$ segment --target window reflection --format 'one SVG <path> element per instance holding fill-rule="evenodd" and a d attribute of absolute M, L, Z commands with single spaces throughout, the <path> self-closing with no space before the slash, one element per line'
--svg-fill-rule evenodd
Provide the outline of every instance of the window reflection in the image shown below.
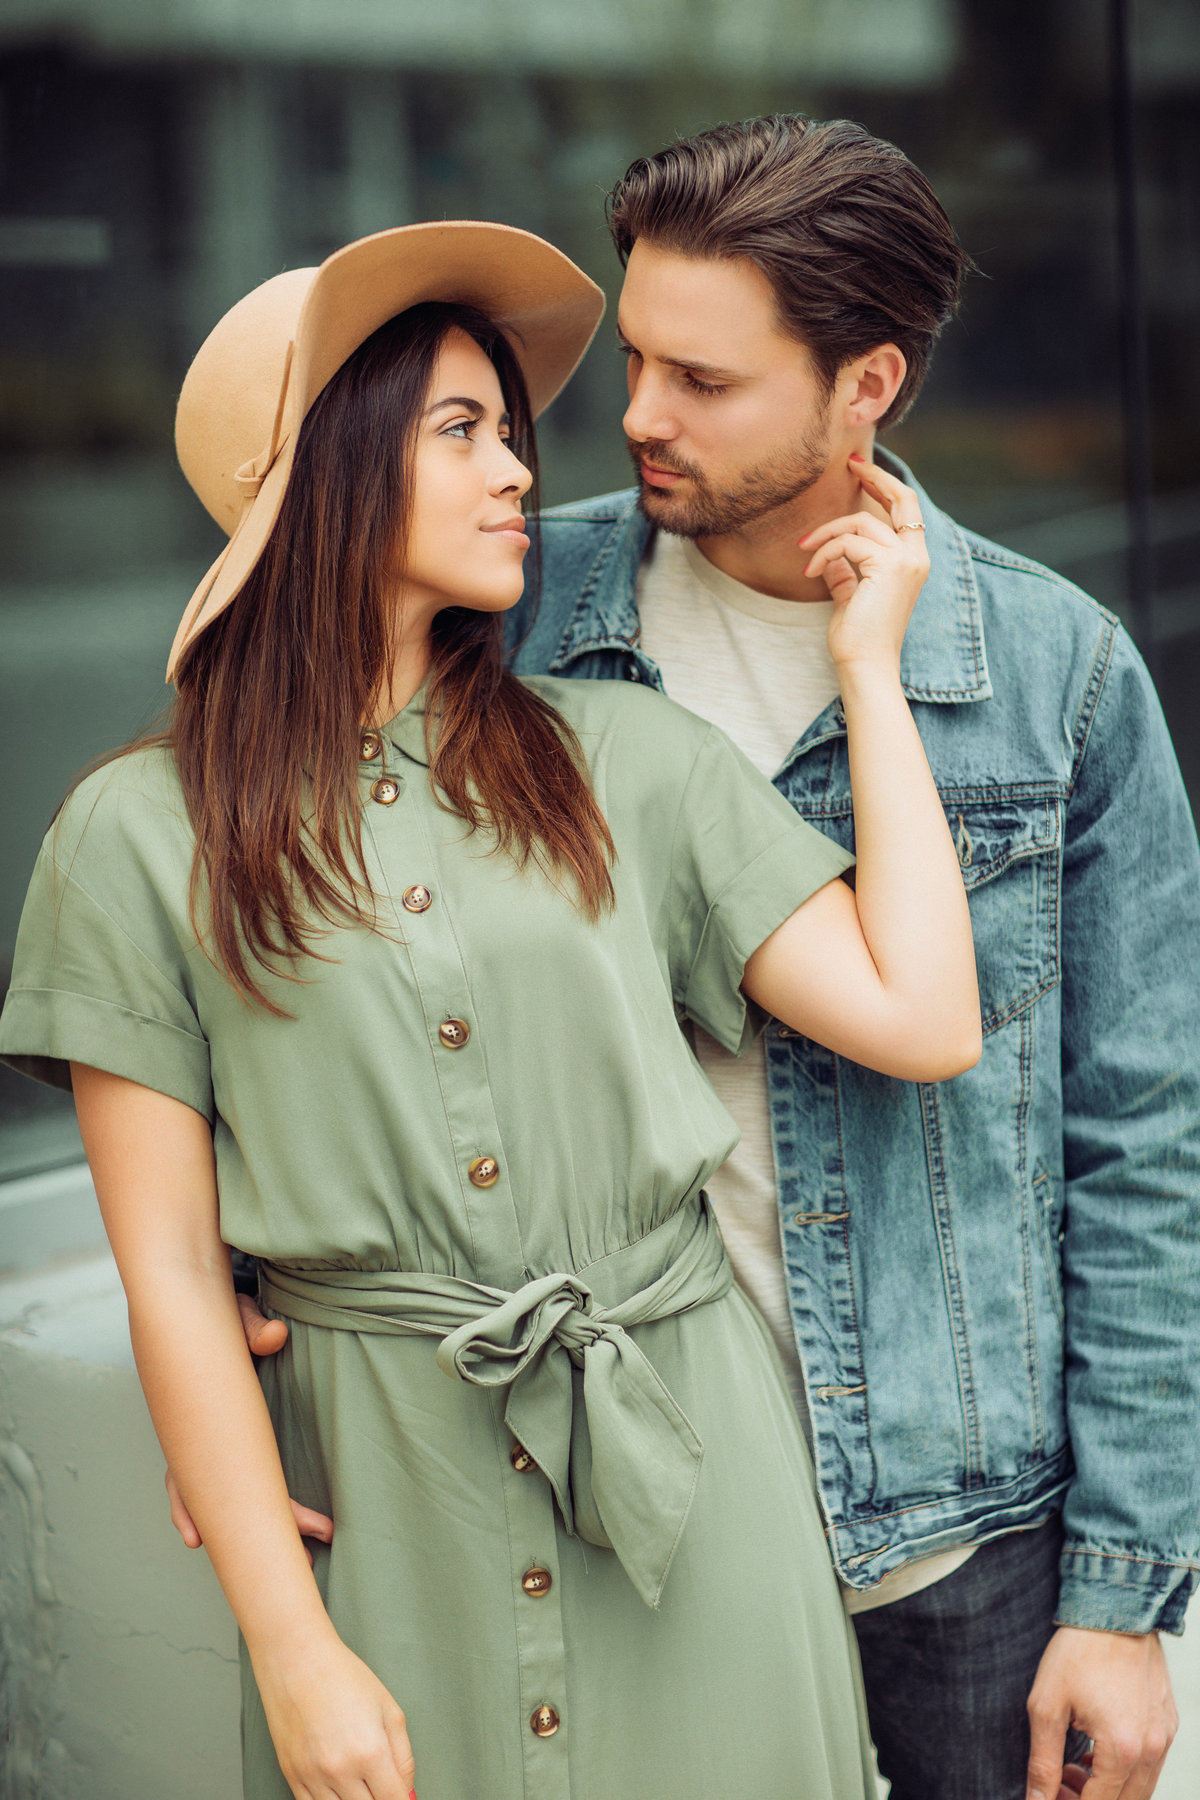
<path fill-rule="evenodd" d="M 607 0 L 581 8 L 488 7 L 479 0 L 232 8 L 212 0 L 152 9 L 129 0 L 29 0 L 18 27 L 0 23 L 0 562 L 0 730 L 5 766 L 0 956 L 10 955 L 28 872 L 53 808 L 76 769 L 153 718 L 166 701 L 161 672 L 180 608 L 218 544 L 173 463 L 173 400 L 190 352 L 229 303 L 278 268 L 314 262 L 349 237 L 425 216 L 491 217 L 547 234 L 615 294 L 619 273 L 603 225 L 601 195 L 634 156 L 719 119 L 779 110 L 853 116 L 900 144 L 931 177 L 979 268 L 914 416 L 889 441 L 957 518 L 1060 570 L 1118 611 L 1126 609 L 1126 512 L 1113 141 L 1103 9 L 1068 0 L 856 0 L 663 0 L 654 8 Z M 1196 485 L 1198 231 L 1200 38 L 1185 8 L 1143 0 L 1134 51 L 1142 274 L 1148 316 L 1155 630 L 1162 692 L 1193 794 L 1200 791 L 1200 732 L 1188 702 L 1200 673 L 1200 489 Z M 623 373 L 604 333 L 543 433 L 549 501 L 625 486 L 629 475 L 619 430 Z M 68 1102 L 0 1070 L 0 1176 L 79 1155 Z"/>

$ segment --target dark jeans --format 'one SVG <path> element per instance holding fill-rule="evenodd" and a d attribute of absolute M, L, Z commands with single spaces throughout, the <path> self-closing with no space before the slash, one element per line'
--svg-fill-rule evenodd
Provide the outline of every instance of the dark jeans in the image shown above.
<path fill-rule="evenodd" d="M 863 1667 L 871 1726 L 881 1771 L 891 1782 L 891 1800 L 1024 1800 L 1029 1734 L 1025 1705 L 1043 1651 L 1054 1630 L 1062 1524 L 1058 1516 L 1033 1530 L 1012 1533 L 983 1546 L 954 1574 L 909 1597 L 854 1617 Z M 1088 1743 L 1074 1730 L 1068 1736 L 1064 1760 L 1074 1760 Z"/>

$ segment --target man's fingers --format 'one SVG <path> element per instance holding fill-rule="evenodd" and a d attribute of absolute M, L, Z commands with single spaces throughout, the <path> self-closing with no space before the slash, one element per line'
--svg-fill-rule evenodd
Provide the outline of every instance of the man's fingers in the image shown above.
<path fill-rule="evenodd" d="M 277 1353 L 287 1340 L 288 1328 L 283 1320 L 267 1320 L 251 1296 L 239 1292 L 236 1297 L 243 1329 L 250 1351 L 258 1357 Z"/>
<path fill-rule="evenodd" d="M 1130 1780 L 1138 1766 L 1140 1746 L 1131 1741 L 1125 1742 L 1111 1734 L 1097 1740 L 1093 1753 L 1091 1777 L 1082 1790 L 1083 1800 L 1141 1800 L 1145 1790 L 1141 1781 L 1130 1786 Z"/>
<path fill-rule="evenodd" d="M 1027 1800 L 1058 1800 L 1063 1781 L 1066 1735 L 1070 1721 L 1069 1714 L 1058 1706 L 1044 1705 L 1031 1697 L 1029 1709 L 1031 1746 L 1027 1769 Z"/>
<path fill-rule="evenodd" d="M 169 1497 L 171 1521 L 188 1549 L 199 1549 L 202 1545 L 202 1539 L 184 1502 L 169 1468 L 165 1474 L 165 1486 Z"/>
<path fill-rule="evenodd" d="M 292 1500 L 291 1505 L 294 1518 L 301 1536 L 314 1538 L 326 1544 L 332 1543 L 334 1526 L 331 1518 Z"/>

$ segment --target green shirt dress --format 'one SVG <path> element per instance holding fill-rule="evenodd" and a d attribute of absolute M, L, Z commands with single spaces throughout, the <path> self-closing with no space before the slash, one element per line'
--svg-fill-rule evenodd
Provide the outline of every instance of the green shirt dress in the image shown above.
<path fill-rule="evenodd" d="M 187 912 L 193 837 L 170 753 L 143 749 L 83 781 L 46 838 L 23 916 L 0 1051 L 17 1068 L 66 1088 L 73 1059 L 175 1096 L 213 1126 L 224 1238 L 261 1259 L 264 1303 L 291 1324 L 287 1348 L 259 1366 L 292 1495 L 336 1519 L 332 1549 L 316 1548 L 319 1587 L 341 1636 L 377 1672 L 407 1713 L 421 1800 L 862 1800 L 874 1791 L 855 1652 L 826 1550 L 807 1453 L 765 1325 L 736 1286 L 702 1188 L 737 1136 L 679 1029 L 689 1018 L 736 1051 L 756 1028 L 739 986 L 747 956 L 808 896 L 844 869 L 850 858 L 806 824 L 718 731 L 644 688 L 537 678 L 530 682 L 577 730 L 617 848 L 615 913 L 590 924 L 565 890 L 533 865 L 523 871 L 438 802 L 428 779 L 422 696 L 360 745 L 364 843 L 379 904 L 377 927 L 331 926 L 297 979 L 267 978 L 286 1019 L 240 1000 L 198 942 Z M 288 1800 L 250 1671 L 243 1658 L 246 1800 Z"/>

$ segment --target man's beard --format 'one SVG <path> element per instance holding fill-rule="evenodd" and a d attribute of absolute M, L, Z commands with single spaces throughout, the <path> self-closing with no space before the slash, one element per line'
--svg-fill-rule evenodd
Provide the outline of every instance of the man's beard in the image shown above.
<path fill-rule="evenodd" d="M 732 487 L 720 490 L 712 487 L 700 469 L 677 456 L 668 447 L 651 440 L 637 442 L 627 439 L 627 446 L 640 478 L 639 508 L 652 523 L 671 534 L 690 539 L 727 534 L 755 522 L 797 498 L 816 484 L 829 465 L 824 437 L 814 432 L 788 448 L 785 462 L 759 465 L 744 472 Z M 644 458 L 658 468 L 689 477 L 689 488 L 657 489 L 641 479 L 640 462 Z"/>

